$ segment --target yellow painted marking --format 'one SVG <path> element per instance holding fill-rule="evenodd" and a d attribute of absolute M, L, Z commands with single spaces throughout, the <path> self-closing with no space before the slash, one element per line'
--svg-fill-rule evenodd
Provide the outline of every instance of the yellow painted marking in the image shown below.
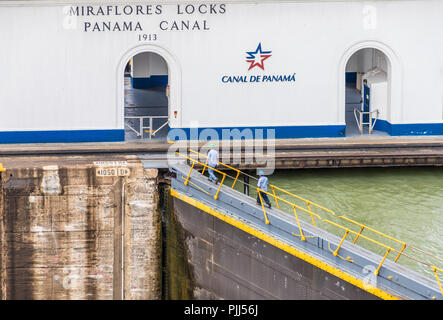
<path fill-rule="evenodd" d="M 194 199 L 180 193 L 170 188 L 171 195 L 207 213 L 208 213 L 221 220 L 268 243 L 305 261 L 355 286 L 376 296 L 385 300 L 398 300 L 400 299 L 357 278 L 342 271 L 299 250 L 260 231 L 220 212 L 213 209 Z"/>

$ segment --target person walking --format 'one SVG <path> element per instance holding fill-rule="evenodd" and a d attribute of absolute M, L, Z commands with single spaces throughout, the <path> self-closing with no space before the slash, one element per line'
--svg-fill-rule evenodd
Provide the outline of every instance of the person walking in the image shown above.
<path fill-rule="evenodd" d="M 215 149 L 214 148 L 214 144 L 211 143 L 209 146 L 210 148 L 210 150 L 208 151 L 206 164 L 211 168 L 208 168 L 209 180 L 215 182 L 213 183 L 217 184 L 219 179 L 218 179 L 214 173 L 214 171 L 212 168 L 215 168 L 218 164 L 218 159 L 219 155 L 217 150 Z"/>
<path fill-rule="evenodd" d="M 257 195 L 257 204 L 260 205 L 261 205 L 260 196 L 265 201 L 269 208 L 271 208 L 271 203 L 266 193 L 262 192 L 261 191 L 263 191 L 267 192 L 268 178 L 265 176 L 263 171 L 261 169 L 259 172 L 259 178 L 257 183 L 257 187 L 261 190 Z"/>

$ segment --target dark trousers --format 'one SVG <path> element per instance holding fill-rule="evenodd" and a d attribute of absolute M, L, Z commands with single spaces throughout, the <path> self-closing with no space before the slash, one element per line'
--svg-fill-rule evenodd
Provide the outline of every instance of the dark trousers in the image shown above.
<path fill-rule="evenodd" d="M 270 201 L 266 193 L 264 193 L 260 191 L 260 194 L 263 200 L 266 204 L 270 204 Z M 258 193 L 257 196 L 257 203 L 261 203 L 260 198 Z"/>

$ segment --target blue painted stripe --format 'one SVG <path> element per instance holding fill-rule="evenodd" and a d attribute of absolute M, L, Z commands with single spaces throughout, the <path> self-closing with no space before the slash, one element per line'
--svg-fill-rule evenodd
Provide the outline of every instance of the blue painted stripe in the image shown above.
<path fill-rule="evenodd" d="M 382 120 L 378 119 L 375 124 L 374 126 L 374 130 L 382 131 L 387 133 L 390 135 L 392 135 L 392 128 L 391 123 L 385 120 Z"/>
<path fill-rule="evenodd" d="M 409 136 L 418 135 L 443 135 L 443 123 L 423 123 L 401 124 L 392 124 L 385 120 L 377 120 L 377 121 L 373 129 L 386 132 L 392 136 L 406 136 L 411 135 Z"/>
<path fill-rule="evenodd" d="M 391 124 L 392 129 L 391 134 L 396 136 L 415 135 L 443 135 L 443 123 L 430 123 L 426 124 Z"/>
<path fill-rule="evenodd" d="M 107 142 L 124 141 L 125 138 L 125 134 L 124 130 L 114 129 L 108 130 L 68 130 L 46 131 L 12 131 L 0 132 L 0 144 L 25 143 L 62 143 L 85 142 Z"/>
<path fill-rule="evenodd" d="M 166 75 L 152 75 L 154 76 L 143 78 L 135 78 L 131 77 L 131 84 L 133 88 L 138 89 L 145 89 L 153 87 L 164 86 L 168 85 L 168 76 Z"/>
<path fill-rule="evenodd" d="M 213 127 L 193 129 L 189 128 L 169 128 L 168 139 L 173 141 L 188 139 L 200 139 L 204 140 L 221 139 L 233 139 L 235 134 L 239 134 L 241 139 L 264 139 L 268 138 L 268 133 L 270 138 L 282 139 L 297 138 L 311 138 L 344 137 L 345 125 L 327 125 L 325 126 L 285 126 L 263 127 Z M 125 131 L 120 129 L 110 129 L 108 130 L 68 130 L 46 131 L 8 131 L 0 132 L 0 144 L 25 143 L 63 143 L 86 142 L 113 142 L 125 140 Z M 376 124 L 374 129 L 386 132 L 393 136 L 418 135 L 443 135 L 443 123 L 401 124 L 392 124 L 385 120 L 377 120 Z M 274 130 L 273 134 L 267 130 Z"/>
<path fill-rule="evenodd" d="M 232 140 L 234 134 L 239 133 L 242 140 L 246 139 L 264 139 L 268 138 L 268 132 L 271 138 L 281 139 L 298 138 L 344 137 L 345 129 L 345 125 L 327 125 L 323 126 L 284 126 L 262 127 L 220 127 L 198 128 L 193 129 L 189 128 L 169 128 L 168 140 L 174 141 L 187 139 L 216 140 Z M 274 130 L 274 136 L 268 131 L 269 130 Z"/>

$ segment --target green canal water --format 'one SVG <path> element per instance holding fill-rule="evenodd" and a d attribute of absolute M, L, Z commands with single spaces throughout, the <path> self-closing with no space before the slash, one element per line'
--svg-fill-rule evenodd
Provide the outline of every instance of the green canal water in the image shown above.
<path fill-rule="evenodd" d="M 342 215 L 397 239 L 437 256 L 443 257 L 443 168 L 435 167 L 409 167 L 407 168 L 363 168 L 341 169 L 289 170 L 277 171 L 269 177 L 270 183 L 321 205 L 334 211 L 337 216 Z M 433 272 L 429 267 L 403 256 L 397 262 L 435 279 Z M 435 258 L 424 255 L 408 246 L 404 253 L 419 260 L 441 267 L 443 263 Z M 360 227 L 348 223 L 316 208 L 311 206 L 314 212 L 319 213 L 322 217 L 341 224 L 357 232 L 360 231 Z M 360 237 L 356 243 L 383 256 L 386 250 Z M 366 230 L 361 233 L 394 248 L 400 250 L 402 245 L 378 236 Z M 317 225 L 341 237 L 345 231 L 326 223 L 318 222 Z M 311 221 L 310 215 L 298 209 L 298 216 L 307 222 Z M 279 204 L 284 211 L 293 214 L 292 207 Z M 389 253 L 388 259 L 395 259 L 397 253 Z M 345 239 L 353 241 L 355 236 L 351 234 Z M 257 193 L 251 190 L 251 196 L 255 197 Z M 297 205 L 306 207 L 300 200 Z M 242 190 L 243 186 L 238 185 L 237 189 Z M 251 179 L 250 184 L 257 184 Z M 288 196 L 281 197 L 290 200 Z M 271 197 L 271 203 L 275 204 Z"/>

